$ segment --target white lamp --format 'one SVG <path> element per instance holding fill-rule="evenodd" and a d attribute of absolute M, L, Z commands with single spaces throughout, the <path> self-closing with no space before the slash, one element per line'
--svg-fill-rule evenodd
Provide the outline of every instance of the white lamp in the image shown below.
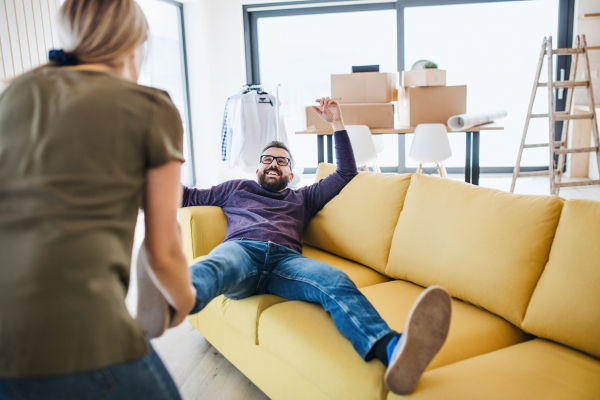
<path fill-rule="evenodd" d="M 441 177 L 447 177 L 446 171 L 442 163 L 452 155 L 445 125 L 441 124 L 419 124 L 415 130 L 414 137 L 410 151 L 409 157 L 420 163 L 416 173 L 422 173 L 422 163 L 436 163 Z"/>

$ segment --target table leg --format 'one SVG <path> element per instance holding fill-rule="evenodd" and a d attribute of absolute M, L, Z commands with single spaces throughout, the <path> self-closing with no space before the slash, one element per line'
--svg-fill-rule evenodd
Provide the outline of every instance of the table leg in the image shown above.
<path fill-rule="evenodd" d="M 473 132 L 473 138 L 472 151 L 473 149 L 472 158 L 472 185 L 479 185 L 480 167 L 479 161 L 480 141 L 480 132 Z"/>
<path fill-rule="evenodd" d="M 317 135 L 318 155 L 318 164 L 325 162 L 324 161 L 324 139 L 323 135 Z"/>
<path fill-rule="evenodd" d="M 471 183 L 471 132 L 466 132 L 466 150 L 465 171 L 465 182 L 467 183 Z"/>
<path fill-rule="evenodd" d="M 333 164 L 333 135 L 327 135 L 327 162 L 331 164 Z"/>
<path fill-rule="evenodd" d="M 398 169 L 397 173 L 399 174 L 404 172 L 405 164 L 401 166 L 401 160 L 404 160 L 405 154 L 405 140 L 403 140 L 402 134 L 398 134 Z"/>

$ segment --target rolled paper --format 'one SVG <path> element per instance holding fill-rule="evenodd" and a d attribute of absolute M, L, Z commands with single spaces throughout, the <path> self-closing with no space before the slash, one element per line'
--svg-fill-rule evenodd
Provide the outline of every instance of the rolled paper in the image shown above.
<path fill-rule="evenodd" d="M 471 127 L 488 123 L 507 117 L 507 113 L 506 110 L 497 110 L 492 112 L 487 113 L 471 114 L 464 114 L 453 116 L 448 119 L 447 125 L 453 130 L 459 130 L 466 129 Z"/>

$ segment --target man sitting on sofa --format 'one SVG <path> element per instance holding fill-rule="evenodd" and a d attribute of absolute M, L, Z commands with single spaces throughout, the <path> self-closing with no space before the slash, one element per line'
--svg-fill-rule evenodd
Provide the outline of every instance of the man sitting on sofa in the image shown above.
<path fill-rule="evenodd" d="M 385 383 L 392 392 L 399 394 L 412 393 L 426 367 L 441 347 L 447 335 L 450 318 L 450 295 L 441 287 L 432 287 L 423 292 L 413 307 L 405 330 L 402 334 L 392 331 L 344 272 L 322 262 L 302 256 L 301 234 L 310 219 L 343 189 L 358 173 L 350 141 L 343 124 L 341 112 L 337 102 L 328 98 L 318 100 L 320 107 L 312 106 L 323 120 L 330 122 L 334 131 L 337 170 L 321 181 L 297 190 L 287 189 L 292 178 L 293 157 L 284 143 L 270 142 L 262 152 L 256 173 L 259 182 L 245 179 L 229 181 L 205 190 L 184 188 L 182 207 L 206 205 L 221 207 L 227 217 L 226 238 L 201 261 L 190 267 L 192 283 L 197 292 L 196 303 L 190 314 L 198 313 L 215 297 L 222 294 L 234 300 L 260 294 L 274 294 L 290 300 L 299 300 L 321 304 L 330 314 L 335 325 L 365 361 L 377 358 L 386 366 Z"/>

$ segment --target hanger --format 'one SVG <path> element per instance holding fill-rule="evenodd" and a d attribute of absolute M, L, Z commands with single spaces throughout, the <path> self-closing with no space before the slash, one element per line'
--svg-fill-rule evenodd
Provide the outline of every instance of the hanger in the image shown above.
<path fill-rule="evenodd" d="M 249 84 L 245 84 L 246 90 L 245 88 L 244 93 L 248 93 L 252 90 L 256 90 L 258 95 L 259 95 L 259 99 L 258 103 L 266 103 L 271 104 L 272 107 L 274 105 L 273 104 L 270 97 L 268 93 L 263 90 L 263 88 L 256 85 Z M 252 86 L 258 86 L 256 87 L 250 87 Z"/>

